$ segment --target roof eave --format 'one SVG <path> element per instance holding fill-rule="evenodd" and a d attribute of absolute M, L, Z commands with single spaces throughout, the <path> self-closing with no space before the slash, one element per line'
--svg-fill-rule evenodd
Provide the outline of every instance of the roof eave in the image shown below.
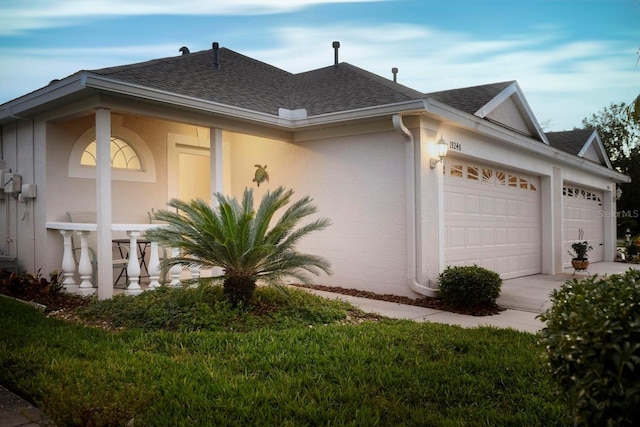
<path fill-rule="evenodd" d="M 514 146 L 566 164 L 583 169 L 616 182 L 626 183 L 631 182 L 629 177 L 614 170 L 579 157 L 570 154 L 517 133 L 471 114 L 456 109 L 433 98 L 427 98 L 426 107 L 428 111 L 450 120 L 463 127 L 474 130 L 509 143 Z"/>
<path fill-rule="evenodd" d="M 86 88 L 85 84 L 87 75 L 84 71 L 73 75 L 61 80 L 53 82 L 42 88 L 30 93 L 10 101 L 0 106 L 0 124 L 29 113 L 46 104 L 81 91 Z"/>

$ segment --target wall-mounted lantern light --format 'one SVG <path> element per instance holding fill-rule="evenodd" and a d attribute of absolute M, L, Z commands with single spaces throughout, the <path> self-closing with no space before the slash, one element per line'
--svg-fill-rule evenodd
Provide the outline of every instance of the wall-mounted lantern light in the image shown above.
<path fill-rule="evenodd" d="M 620 200 L 622 196 L 622 190 L 619 186 L 616 190 L 616 200 Z"/>
<path fill-rule="evenodd" d="M 432 169 L 435 169 L 437 164 L 443 160 L 447 153 L 449 144 L 445 140 L 441 134 L 441 138 L 435 143 L 435 153 L 438 157 L 432 157 L 431 160 L 430 165 Z"/>

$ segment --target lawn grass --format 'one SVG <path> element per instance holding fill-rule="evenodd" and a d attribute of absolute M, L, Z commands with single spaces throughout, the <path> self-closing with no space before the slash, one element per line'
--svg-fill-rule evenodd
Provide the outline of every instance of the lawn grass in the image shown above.
<path fill-rule="evenodd" d="M 199 308 L 208 320 L 198 323 L 196 314 L 188 323 L 197 327 L 170 326 L 168 330 L 144 323 L 115 332 L 52 319 L 21 303 L 0 297 L 0 382 L 33 401 L 61 426 L 124 425 L 132 419 L 136 426 L 204 426 L 249 425 L 284 426 L 325 425 L 542 426 L 567 425 L 564 409 L 555 397 L 543 353 L 535 335 L 492 328 L 464 329 L 455 326 L 387 320 L 363 322 L 357 325 L 339 324 L 348 313 L 347 306 L 327 301 L 328 319 L 316 297 L 294 294 L 287 315 L 270 313 L 270 319 L 263 322 L 218 305 L 214 317 L 225 322 L 212 321 L 206 309 Z M 105 303 L 93 313 L 125 315 L 114 307 L 128 304 L 144 306 L 137 297 Z M 155 306 L 163 306 L 158 293 L 147 297 Z M 229 319 L 238 320 L 242 333 L 232 329 Z M 301 308 L 296 320 L 294 305 Z"/>

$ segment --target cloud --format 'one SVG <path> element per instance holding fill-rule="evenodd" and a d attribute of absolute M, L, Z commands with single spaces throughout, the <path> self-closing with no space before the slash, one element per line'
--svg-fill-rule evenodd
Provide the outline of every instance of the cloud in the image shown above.
<path fill-rule="evenodd" d="M 391 79 L 391 67 L 399 67 L 398 82 L 417 90 L 428 92 L 517 79 L 538 119 L 542 121 L 552 119 L 552 130 L 569 129 L 580 124 L 581 119 L 614 102 L 629 101 L 638 94 L 637 82 L 639 70 L 635 65 L 636 46 L 631 42 L 593 40 L 565 41 L 560 33 L 549 29 L 542 33 L 509 34 L 497 39 L 482 38 L 472 34 L 425 25 L 409 24 L 382 24 L 373 26 L 355 22 L 344 22 L 326 26 L 290 26 L 254 29 L 250 39 L 242 38 L 249 48 L 236 49 L 228 34 L 229 45 L 223 44 L 244 54 L 288 71 L 296 73 L 332 65 L 334 52 L 331 43 L 335 40 L 342 41 L 338 59 Z M 176 55 L 181 42 L 172 43 L 117 46 L 99 48 L 20 49 L 0 48 L 4 63 L 13 65 L 0 68 L 0 94 L 15 97 L 45 85 L 52 79 L 64 77 L 81 69 L 94 69 Z"/>
<path fill-rule="evenodd" d="M 194 15 L 202 16 L 209 15 L 256 15 L 294 12 L 308 7 L 326 4 L 351 3 L 368 3 L 394 0 L 215 0 L 184 0 L 178 1 L 156 0 L 60 0 L 53 2 L 49 0 L 4 0 L 0 13 L 0 20 L 3 24 L 0 28 L 0 35 L 14 35 L 37 29 L 69 26 L 79 21 L 105 16 Z"/>
<path fill-rule="evenodd" d="M 638 80 L 639 71 L 635 66 L 635 46 L 624 42 L 595 40 L 562 41 L 559 29 L 556 33 L 549 27 L 544 33 L 512 34 L 500 40 L 482 39 L 470 34 L 421 25 L 384 24 L 374 28 L 358 26 L 354 23 L 312 28 L 299 26 L 291 26 L 273 29 L 276 48 L 252 50 L 244 53 L 288 71 L 301 72 L 333 64 L 332 40 L 342 41 L 338 59 L 391 79 L 391 67 L 399 67 L 398 82 L 421 91 L 428 92 L 517 79 L 539 120 L 552 119 L 554 130 L 570 129 L 580 125 L 581 119 L 613 102 L 628 101 L 638 95 L 638 86 L 631 83 Z M 381 39 L 380 34 L 390 35 Z"/>

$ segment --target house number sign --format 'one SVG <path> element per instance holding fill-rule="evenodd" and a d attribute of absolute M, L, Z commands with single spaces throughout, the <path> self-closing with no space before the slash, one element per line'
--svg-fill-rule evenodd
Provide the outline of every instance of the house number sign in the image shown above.
<path fill-rule="evenodd" d="M 449 146 L 450 149 L 461 152 L 462 150 L 462 144 L 459 142 L 454 141 L 450 141 Z"/>

